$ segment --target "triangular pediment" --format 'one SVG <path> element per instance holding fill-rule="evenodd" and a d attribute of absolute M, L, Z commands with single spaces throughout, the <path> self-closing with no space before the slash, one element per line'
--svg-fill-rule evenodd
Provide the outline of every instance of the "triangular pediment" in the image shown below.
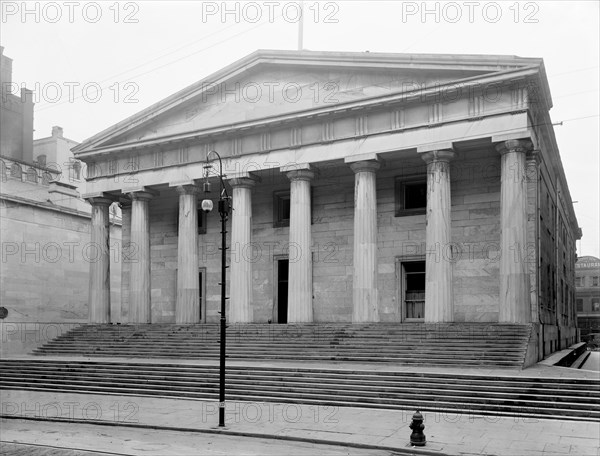
<path fill-rule="evenodd" d="M 348 103 L 427 88 L 540 63 L 539 59 L 523 59 L 507 56 L 466 56 L 312 52 L 308 51 L 258 51 L 87 140 L 75 149 L 75 153 L 90 152 L 94 149 L 118 145 L 132 144 L 243 123 L 342 105 Z"/>

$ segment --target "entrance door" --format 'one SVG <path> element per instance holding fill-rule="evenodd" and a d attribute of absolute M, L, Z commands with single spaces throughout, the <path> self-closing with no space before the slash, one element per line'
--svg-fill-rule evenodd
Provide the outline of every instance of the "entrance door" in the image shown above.
<path fill-rule="evenodd" d="M 277 273 L 277 301 L 275 305 L 277 323 L 283 324 L 287 324 L 288 304 L 288 289 L 289 267 L 289 259 L 281 259 L 276 261 Z"/>
<path fill-rule="evenodd" d="M 205 286 L 206 268 L 200 268 L 199 271 L 199 310 L 200 314 L 199 319 L 200 322 L 205 323 L 206 321 Z"/>
<path fill-rule="evenodd" d="M 425 261 L 412 261 L 408 262 L 402 262 L 402 297 L 404 320 L 409 321 L 423 321 L 425 313 Z"/>

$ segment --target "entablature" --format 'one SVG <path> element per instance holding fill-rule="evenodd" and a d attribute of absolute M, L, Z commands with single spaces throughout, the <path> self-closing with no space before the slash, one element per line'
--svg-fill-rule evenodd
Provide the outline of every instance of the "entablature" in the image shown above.
<path fill-rule="evenodd" d="M 422 125 L 418 127 L 384 132 L 358 137 L 351 134 L 344 138 L 339 138 L 331 142 L 316 141 L 304 144 L 300 147 L 284 147 L 274 150 L 244 154 L 236 156 L 224 153 L 225 143 L 216 142 L 212 145 L 222 156 L 224 169 L 227 174 L 239 172 L 259 172 L 267 170 L 280 169 L 302 163 L 316 164 L 337 161 L 341 163 L 376 155 L 382 159 L 415 156 L 418 147 L 424 144 L 439 143 L 465 142 L 492 138 L 498 131 L 513 132 L 520 136 L 530 136 L 527 112 L 499 114 L 472 121 L 467 119 L 433 126 Z M 111 169 L 116 172 L 109 174 L 99 174 L 87 181 L 88 191 L 118 191 L 131 185 L 154 186 L 187 180 L 203 179 L 204 167 L 208 148 L 203 145 L 191 148 L 189 156 L 195 158 L 186 163 L 179 163 L 174 155 L 166 153 L 161 167 L 153 167 L 155 158 L 153 154 L 139 155 L 137 161 L 126 158 L 114 160 Z"/>

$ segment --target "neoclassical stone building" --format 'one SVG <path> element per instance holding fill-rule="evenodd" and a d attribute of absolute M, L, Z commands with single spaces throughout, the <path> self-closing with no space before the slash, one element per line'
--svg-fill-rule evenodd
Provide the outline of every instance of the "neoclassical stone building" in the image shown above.
<path fill-rule="evenodd" d="M 547 353 L 576 338 L 574 304 L 575 241 L 580 235 L 549 114 L 552 103 L 542 59 L 510 56 L 353 53 L 298 51 L 257 51 L 81 143 L 73 152 L 88 165 L 87 197 L 92 206 L 92 236 L 101 245 L 108 244 L 108 205 L 117 199 L 123 206 L 123 241 L 132 243 L 123 266 L 123 319 L 133 323 L 169 322 L 188 323 L 217 321 L 220 301 L 219 214 L 200 212 L 207 154 L 213 150 L 221 155 L 233 206 L 228 232 L 230 274 L 228 314 L 229 322 L 475 322 L 532 324 Z M 91 263 L 90 321 L 110 322 L 108 252 L 102 261 Z"/>

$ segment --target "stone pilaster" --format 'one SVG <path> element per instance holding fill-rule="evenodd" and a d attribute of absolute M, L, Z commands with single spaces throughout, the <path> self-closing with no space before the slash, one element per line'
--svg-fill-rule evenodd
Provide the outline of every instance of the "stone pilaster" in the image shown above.
<path fill-rule="evenodd" d="M 113 203 L 111 199 L 101 197 L 87 198 L 92 207 L 91 220 L 91 243 L 92 249 L 88 249 L 89 255 L 89 297 L 88 301 L 89 309 L 89 323 L 110 323 L 110 265 L 109 242 L 109 206 Z"/>
<path fill-rule="evenodd" d="M 252 283 L 251 242 L 252 220 L 252 201 L 251 188 L 256 184 L 257 178 L 248 176 L 230 179 L 229 182 L 233 190 L 232 199 L 232 210 L 231 249 L 232 254 L 231 259 L 230 293 L 228 322 L 235 323 L 247 323 L 253 321 L 252 308 L 252 300 L 253 290 Z"/>
<path fill-rule="evenodd" d="M 353 267 L 353 306 L 352 323 L 379 322 L 377 279 L 377 209 L 376 186 L 376 172 L 380 167 L 380 163 L 375 160 L 366 160 L 349 164 L 355 175 Z"/>
<path fill-rule="evenodd" d="M 539 247 L 537 241 L 538 237 L 539 223 L 539 167 L 541 160 L 540 150 L 530 150 L 526 155 L 527 206 L 527 239 L 526 254 L 530 286 L 531 321 L 535 322 L 539 321 L 539 306 L 538 302 L 539 286 Z"/>
<path fill-rule="evenodd" d="M 452 280 L 452 263 L 445 253 L 449 251 L 451 240 L 451 200 L 450 177 L 450 162 L 456 155 L 452 150 L 435 150 L 423 153 L 422 157 L 427 164 L 427 199 L 426 222 L 426 274 L 425 297 L 425 323 L 450 322 L 454 321 L 454 314 Z"/>
<path fill-rule="evenodd" d="M 495 146 L 497 150 L 501 155 L 501 211 L 500 216 L 501 232 L 500 287 L 499 322 L 514 323 L 531 323 L 531 317 L 528 270 L 526 260 L 527 224 L 527 211 L 526 154 L 531 148 L 531 142 L 526 140 L 509 140 Z"/>
<path fill-rule="evenodd" d="M 288 303 L 288 323 L 301 323 L 313 321 L 312 293 L 311 209 L 311 194 L 310 183 L 314 176 L 314 172 L 309 169 L 297 169 L 286 173 L 291 182 L 290 203 L 290 219 L 289 242 L 290 255 L 289 260 Z"/>
<path fill-rule="evenodd" d="M 120 260 L 121 258 L 121 321 L 127 322 L 129 315 L 129 298 L 130 276 L 130 271 L 133 252 L 131 244 L 131 210 L 132 202 L 129 200 L 122 200 L 120 204 L 122 225 L 121 226 L 121 232 L 122 246 Z"/>
<path fill-rule="evenodd" d="M 175 319 L 177 324 L 199 323 L 200 319 L 199 272 L 198 241 L 198 207 L 197 198 L 198 188 L 193 185 L 182 185 L 176 187 L 179 197 L 178 249 L 177 292 Z"/>
<path fill-rule="evenodd" d="M 129 305 L 129 323 L 150 323 L 151 317 L 150 253 L 149 201 L 154 197 L 152 193 L 144 191 L 137 191 L 129 194 L 132 199 L 131 224 L 131 259 Z"/>

